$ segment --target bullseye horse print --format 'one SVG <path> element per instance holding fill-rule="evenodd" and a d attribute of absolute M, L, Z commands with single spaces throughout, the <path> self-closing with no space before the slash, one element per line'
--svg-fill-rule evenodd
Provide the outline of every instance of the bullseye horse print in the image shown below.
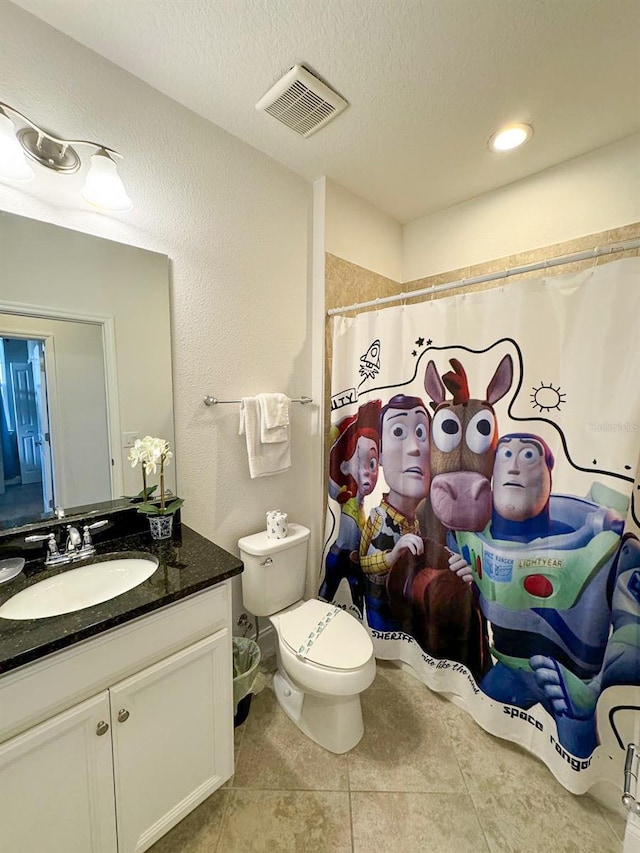
<path fill-rule="evenodd" d="M 464 663 L 478 681 L 491 668 L 491 662 L 486 624 L 478 606 L 476 589 L 450 569 L 452 554 L 446 547 L 447 533 L 451 531 L 482 531 L 490 521 L 492 508 L 491 478 L 498 437 L 497 421 L 493 405 L 507 393 L 513 381 L 513 362 L 510 355 L 504 355 L 488 385 L 484 399 L 471 397 L 466 373 L 462 364 L 455 357 L 450 360 L 451 369 L 440 378 L 434 361 L 428 362 L 424 383 L 434 411 L 430 429 L 430 493 L 418 509 L 417 516 L 424 542 L 424 554 L 418 557 L 406 553 L 396 564 L 388 577 L 388 588 L 392 611 L 425 651 L 434 657 Z M 453 399 L 446 400 L 446 390 L 451 393 Z"/>

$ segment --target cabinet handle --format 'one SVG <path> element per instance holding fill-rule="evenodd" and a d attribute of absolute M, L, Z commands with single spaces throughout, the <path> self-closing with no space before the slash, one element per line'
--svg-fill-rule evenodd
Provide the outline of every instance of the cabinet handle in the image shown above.
<path fill-rule="evenodd" d="M 100 721 L 96 727 L 96 734 L 99 736 L 105 735 L 109 729 L 109 725 L 104 721 Z"/>
<path fill-rule="evenodd" d="M 130 715 L 128 711 L 125 709 L 121 709 L 118 713 L 118 721 L 122 723 L 123 723 L 128 719 Z"/>

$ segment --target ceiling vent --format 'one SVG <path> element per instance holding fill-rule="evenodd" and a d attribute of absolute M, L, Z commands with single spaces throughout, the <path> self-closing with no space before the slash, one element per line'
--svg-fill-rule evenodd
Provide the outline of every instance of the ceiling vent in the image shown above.
<path fill-rule="evenodd" d="M 256 109 L 264 111 L 305 138 L 311 135 L 334 118 L 348 106 L 347 102 L 325 84 L 301 66 L 296 65 L 275 84 L 256 104 Z"/>

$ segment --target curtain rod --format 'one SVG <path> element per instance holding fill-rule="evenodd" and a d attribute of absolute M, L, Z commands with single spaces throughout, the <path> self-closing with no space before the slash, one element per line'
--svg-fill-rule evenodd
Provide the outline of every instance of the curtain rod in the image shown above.
<path fill-rule="evenodd" d="M 524 273 L 594 258 L 640 247 L 640 237 L 619 244 L 591 249 L 533 263 L 473 277 L 402 293 L 397 295 L 379 298 L 346 306 L 330 309 L 326 312 L 328 316 L 373 306 L 378 306 L 426 295 L 432 295 L 439 292 L 506 278 Z"/>

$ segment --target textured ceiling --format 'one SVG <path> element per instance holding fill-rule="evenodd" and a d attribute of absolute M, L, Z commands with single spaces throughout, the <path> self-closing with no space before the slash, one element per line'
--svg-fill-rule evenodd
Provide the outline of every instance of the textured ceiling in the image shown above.
<path fill-rule="evenodd" d="M 530 175 L 635 133 L 640 129 L 640 4 L 634 0 L 105 0 L 19 0 L 15 3 L 310 180 L 326 175 L 403 223 Z M 350 105 L 337 119 L 306 140 L 253 107 L 260 97 L 295 63 L 304 64 L 346 98 Z M 532 122 L 536 136 L 523 149 L 498 156 L 487 151 L 486 140 L 500 125 L 511 121 Z"/>

